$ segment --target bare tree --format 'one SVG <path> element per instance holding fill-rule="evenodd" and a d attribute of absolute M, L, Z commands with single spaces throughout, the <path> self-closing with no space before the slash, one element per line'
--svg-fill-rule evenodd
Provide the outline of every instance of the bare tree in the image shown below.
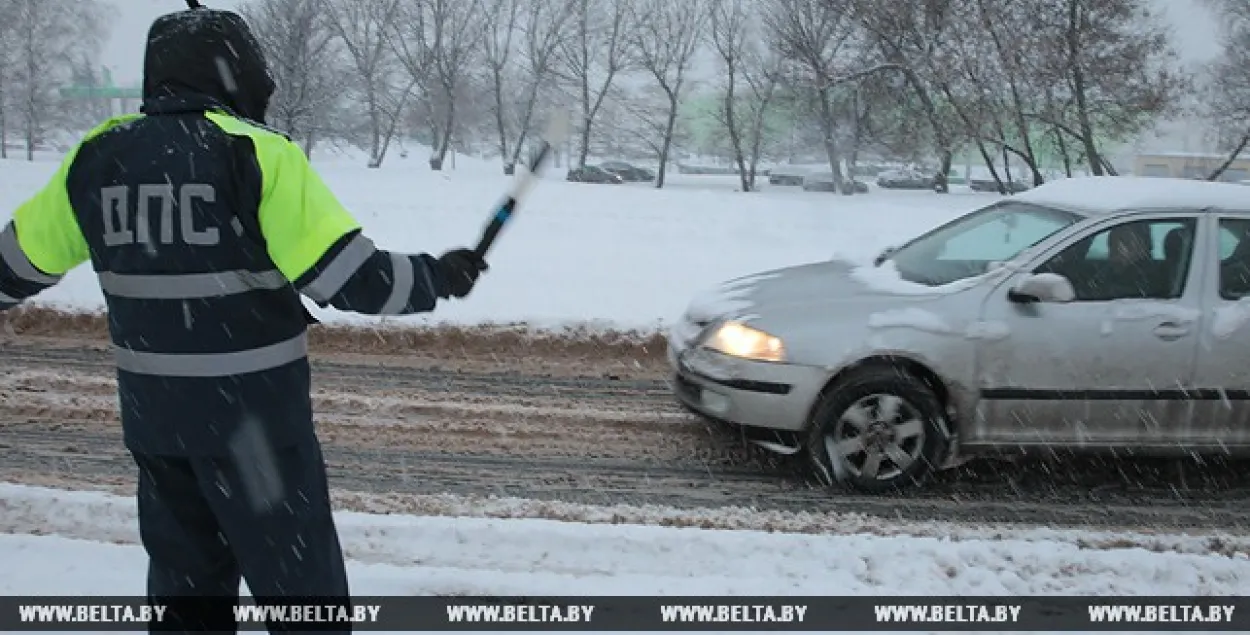
<path fill-rule="evenodd" d="M 833 91 L 867 76 L 900 66 L 894 62 L 867 61 L 869 42 L 856 17 L 850 0 L 772 0 L 767 10 L 765 19 L 774 47 L 791 62 L 792 74 L 791 81 L 807 91 L 817 110 L 822 129 L 824 147 L 836 188 L 847 194 L 855 191 L 845 181 L 842 170 L 842 153 L 838 142 L 839 134 L 838 123 L 845 113 L 837 112 Z"/>
<path fill-rule="evenodd" d="M 1001 194 L 1010 193 L 1009 146 L 1004 124 L 1004 113 L 1009 113 L 1012 106 L 1002 97 L 1011 81 L 1005 78 L 1008 74 L 999 64 L 993 37 L 985 34 L 984 17 L 978 0 L 965 0 L 948 4 L 946 18 L 957 25 L 946 29 L 944 46 L 926 59 L 926 74 L 960 124 L 966 138 L 977 151 Z M 1000 177 L 999 167 L 1005 170 L 1004 176 Z"/>
<path fill-rule="evenodd" d="M 765 117 L 772 103 L 781 71 L 781 58 L 772 51 L 762 49 L 758 30 L 754 27 L 759 24 L 758 4 L 744 0 L 713 0 L 710 11 L 710 29 L 713 46 L 723 65 L 724 81 L 719 117 L 729 137 L 732 152 L 739 174 L 743 193 L 753 191 L 765 128 Z"/>
<path fill-rule="evenodd" d="M 1057 87 L 1052 111 L 1031 113 L 1039 120 L 1065 133 L 1081 148 L 1093 175 L 1114 174 L 1114 169 L 1102 154 L 1099 144 L 1105 140 L 1125 139 L 1137 135 L 1164 115 L 1173 113 L 1190 79 L 1176 67 L 1178 58 L 1167 28 L 1154 8 L 1137 0 L 1064 0 L 1042 6 L 1021 5 L 1030 8 L 1030 27 L 1038 36 L 1039 49 L 1032 52 L 1037 61 L 1037 81 Z"/>
<path fill-rule="evenodd" d="M 389 45 L 388 32 L 394 27 L 399 16 L 400 0 L 320 0 L 322 9 L 339 40 L 347 51 L 355 80 L 367 113 L 368 127 L 369 167 L 377 168 L 382 165 L 402 112 L 402 106 L 413 88 L 411 82 L 404 82 L 397 77 L 396 61 Z"/>
<path fill-rule="evenodd" d="M 13 99 L 25 142 L 27 160 L 33 160 L 36 148 L 47 141 L 47 136 L 58 122 L 58 117 L 64 113 L 58 91 L 67 79 L 76 56 L 84 51 L 93 57 L 97 56 L 106 34 L 108 14 L 102 5 L 93 1 L 55 0 L 17 0 L 12 18 L 13 38 L 12 63 Z"/>
<path fill-rule="evenodd" d="M 341 78 L 344 71 L 341 44 L 323 10 L 321 0 L 255 0 L 241 9 L 264 49 L 277 89 L 268 113 L 269 124 L 285 132 L 298 142 L 310 156 L 318 140 L 336 131 L 331 130 L 334 112 L 342 99 Z"/>
<path fill-rule="evenodd" d="M 524 81 L 527 86 L 517 122 L 518 134 L 512 150 L 512 155 L 505 168 L 508 174 L 519 160 L 532 126 L 536 108 L 544 88 L 553 77 L 558 52 L 564 41 L 566 26 L 574 14 L 574 0 L 524 0 L 526 10 L 523 26 L 524 40 Z"/>
<path fill-rule="evenodd" d="M 513 70 L 514 41 L 518 31 L 518 23 L 522 0 L 490 0 L 483 22 L 485 31 L 482 42 L 482 55 L 489 77 L 493 116 L 496 129 L 498 153 L 504 165 L 505 174 L 510 172 L 510 140 L 509 103 L 507 86 Z"/>
<path fill-rule="evenodd" d="M 1221 26 L 1221 54 L 1204 71 L 1202 112 L 1214 125 L 1229 148 L 1228 156 L 1207 178 L 1212 181 L 1220 179 L 1224 173 L 1242 154 L 1250 144 L 1250 4 L 1239 0 L 1208 0 L 1208 4 L 1218 12 Z"/>
<path fill-rule="evenodd" d="M 1037 68 L 1030 53 L 1039 46 L 1035 34 L 1028 30 L 1027 17 L 1020 2 L 988 2 L 984 0 L 975 0 L 976 14 L 983 33 L 983 37 L 992 53 L 984 58 L 992 60 L 993 70 L 986 70 L 986 75 L 995 76 L 1003 91 L 984 91 L 982 95 L 993 95 L 991 108 L 997 113 L 988 117 L 997 127 L 996 141 L 1003 151 L 1012 153 L 1019 157 L 1031 171 L 1034 186 L 1042 185 L 1044 181 L 1032 132 L 1034 123 L 1027 117 L 1044 101 L 1045 89 L 1034 79 L 1037 75 Z M 1009 170 L 1009 165 L 1004 160 L 1004 168 Z M 1000 182 L 1000 190 L 1007 191 Z"/>
<path fill-rule="evenodd" d="M 656 188 L 663 187 L 677 119 L 680 99 L 689 79 L 688 75 L 692 61 L 704 40 L 709 13 L 706 0 L 684 0 L 678 3 L 667 0 L 639 0 L 634 21 L 637 26 L 633 39 L 640 66 L 653 77 L 667 100 L 667 110 L 658 155 L 659 165 L 656 180 Z"/>
<path fill-rule="evenodd" d="M 963 26 L 955 15 L 955 8 L 966 0 L 920 0 L 916 2 L 878 2 L 874 0 L 850 0 L 858 22 L 867 30 L 871 45 L 876 47 L 884 60 L 895 65 L 914 99 L 896 99 L 891 113 L 900 117 L 886 126 L 901 137 L 891 142 L 902 144 L 914 144 L 922 137 L 920 129 L 908 124 L 912 114 L 927 123 L 929 136 L 939 159 L 936 190 L 942 193 L 949 192 L 948 180 L 961 126 L 941 99 L 932 70 L 942 68 L 934 63 L 935 56 L 948 47 L 947 42 L 952 32 Z"/>
<path fill-rule="evenodd" d="M 433 118 L 432 127 L 434 146 L 429 162 L 431 169 L 440 171 L 451 146 L 457 124 L 457 104 L 486 31 L 483 27 L 484 0 L 405 0 L 406 9 L 395 34 L 396 46 L 410 52 L 404 62 L 415 82 L 425 82 L 424 77 L 429 77 L 430 90 L 427 95 L 432 101 L 429 107 Z"/>
<path fill-rule="evenodd" d="M 604 102 L 602 111 L 605 117 L 599 128 L 602 138 L 598 141 L 606 152 L 626 158 L 647 156 L 658 157 L 666 152 L 665 146 L 676 147 L 687 141 L 689 132 L 680 118 L 670 127 L 671 102 L 667 94 L 654 82 L 649 82 L 635 89 L 627 91 L 623 86 L 614 88 Z"/>
<path fill-rule="evenodd" d="M 574 0 L 574 12 L 569 37 L 561 41 L 560 57 L 564 72 L 575 85 L 581 115 L 580 119 L 577 167 L 583 167 L 589 155 L 593 125 L 618 75 L 629 68 L 633 25 L 631 19 L 633 0 Z"/>
<path fill-rule="evenodd" d="M 8 158 L 9 118 L 9 106 L 15 87 L 13 83 L 15 72 L 12 51 L 15 46 L 17 32 L 14 27 L 16 14 L 21 0 L 0 0 L 0 158 Z"/>

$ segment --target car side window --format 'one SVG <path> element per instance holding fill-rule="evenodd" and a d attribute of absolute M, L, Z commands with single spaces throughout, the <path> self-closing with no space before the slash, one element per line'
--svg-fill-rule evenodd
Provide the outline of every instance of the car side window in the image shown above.
<path fill-rule="evenodd" d="M 1124 222 L 1077 241 L 1036 269 L 1034 273 L 1055 273 L 1063 276 L 1071 282 L 1076 293 L 1076 301 L 1107 301 L 1121 299 L 1176 299 L 1183 294 L 1189 271 L 1197 222 L 1197 218 L 1169 218 Z"/>
<path fill-rule="evenodd" d="M 1220 220 L 1219 245 L 1219 286 L 1221 299 L 1229 300 L 1239 300 L 1250 295 L 1250 219 L 1236 218 L 1225 218 Z"/>
<path fill-rule="evenodd" d="M 1007 260 L 1046 237 L 1063 228 L 1065 224 L 1063 220 L 1032 214 L 1009 214 L 1001 217 L 995 222 L 988 222 L 953 237 L 946 242 L 936 260 L 943 261 L 970 261 L 989 262 Z"/>

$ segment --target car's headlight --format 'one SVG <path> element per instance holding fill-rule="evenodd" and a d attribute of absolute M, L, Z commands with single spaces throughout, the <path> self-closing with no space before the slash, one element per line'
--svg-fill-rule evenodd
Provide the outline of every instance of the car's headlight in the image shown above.
<path fill-rule="evenodd" d="M 722 324 L 714 330 L 702 345 L 707 348 L 730 356 L 759 361 L 782 362 L 785 358 L 784 343 L 777 337 L 739 322 L 730 321 Z"/>

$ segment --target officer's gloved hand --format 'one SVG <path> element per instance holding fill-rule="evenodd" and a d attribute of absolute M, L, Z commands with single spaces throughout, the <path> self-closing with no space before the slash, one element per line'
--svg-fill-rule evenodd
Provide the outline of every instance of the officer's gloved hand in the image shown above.
<path fill-rule="evenodd" d="M 480 275 L 489 269 L 489 265 L 471 249 L 460 248 L 449 251 L 444 254 L 438 259 L 446 284 L 446 290 L 450 297 L 463 298 L 470 293 Z"/>

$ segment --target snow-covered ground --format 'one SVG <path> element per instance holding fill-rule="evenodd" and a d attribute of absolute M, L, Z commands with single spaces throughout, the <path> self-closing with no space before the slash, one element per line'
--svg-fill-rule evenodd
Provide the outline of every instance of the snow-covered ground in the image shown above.
<path fill-rule="evenodd" d="M 1244 595 L 1250 592 L 1250 560 L 1244 552 L 1226 555 L 1165 549 L 1083 547 L 1076 532 L 997 537 L 878 536 L 866 533 L 820 536 L 757 532 L 570 523 L 541 520 L 426 517 L 340 513 L 338 519 L 354 592 L 363 595 L 877 595 L 920 596 L 967 595 L 1027 596 L 1032 595 Z M 11 595 L 142 595 L 147 557 L 137 543 L 133 498 L 0 484 L 0 550 L 6 567 L 0 577 L 0 592 Z"/>
<path fill-rule="evenodd" d="M 552 324 L 574 322 L 610 323 L 618 327 L 650 329 L 678 317 L 694 294 L 727 279 L 775 267 L 828 259 L 835 253 L 853 260 L 868 260 L 886 246 L 911 237 L 958 214 L 995 200 L 996 195 L 964 193 L 942 196 L 929 192 L 873 191 L 870 195 L 849 197 L 765 185 L 761 193 L 736 193 L 736 177 L 674 175 L 663 191 L 644 184 L 614 186 L 565 182 L 563 168 L 553 168 L 504 232 L 490 257 L 492 268 L 469 299 L 440 306 L 434 315 L 392 319 L 392 323 L 425 324 L 432 321 Z M 314 162 L 347 207 L 353 211 L 368 232 L 383 248 L 439 252 L 450 247 L 475 244 L 489 213 L 509 183 L 495 164 L 461 157 L 455 170 L 434 174 L 424 164 L 422 151 L 394 158 L 379 170 L 367 170 L 359 160 L 334 159 Z M 8 219 L 13 208 L 38 189 L 55 170 L 55 158 L 42 156 L 40 162 L 0 161 L 0 223 Z M 83 265 L 37 301 L 84 309 L 100 309 L 103 300 L 88 265 Z M 330 322 L 358 318 L 333 311 L 314 311 Z"/>
<path fill-rule="evenodd" d="M 992 529 L 895 526 L 875 532 L 849 522 L 820 534 L 667 528 L 509 518 L 435 517 L 341 513 L 340 520 L 354 591 L 361 594 L 706 595 L 1033 595 L 1037 594 L 1170 595 L 1250 593 L 1250 560 L 1244 550 L 1204 538 L 1162 535 L 1113 537 L 1073 531 L 1013 532 Z M 770 268 L 840 256 L 865 261 L 887 246 L 997 198 L 993 195 L 879 191 L 853 198 L 776 187 L 754 194 L 737 194 L 733 177 L 674 176 L 670 187 L 659 191 L 644 185 L 610 186 L 565 183 L 558 168 L 529 199 L 492 254 L 492 270 L 471 299 L 442 306 L 432 321 L 562 323 L 591 320 L 629 328 L 652 328 L 677 316 L 695 294 L 720 281 Z M 0 484 L 0 590 L 8 594 L 141 594 L 146 558 L 137 544 L 132 499 L 97 493 L 59 491 Z M 327 180 L 382 247 L 434 251 L 474 243 L 490 209 L 508 183 L 493 164 L 461 159 L 456 170 L 434 175 L 416 154 L 370 171 L 355 161 L 331 160 L 317 163 Z M 0 162 L 0 222 L 53 173 L 54 160 Z M 88 266 L 83 266 L 40 300 L 74 308 L 99 309 L 102 300 Z M 428 323 L 432 318 L 411 317 L 393 322 Z M 322 310 L 321 316 L 331 321 L 350 318 Z"/>

